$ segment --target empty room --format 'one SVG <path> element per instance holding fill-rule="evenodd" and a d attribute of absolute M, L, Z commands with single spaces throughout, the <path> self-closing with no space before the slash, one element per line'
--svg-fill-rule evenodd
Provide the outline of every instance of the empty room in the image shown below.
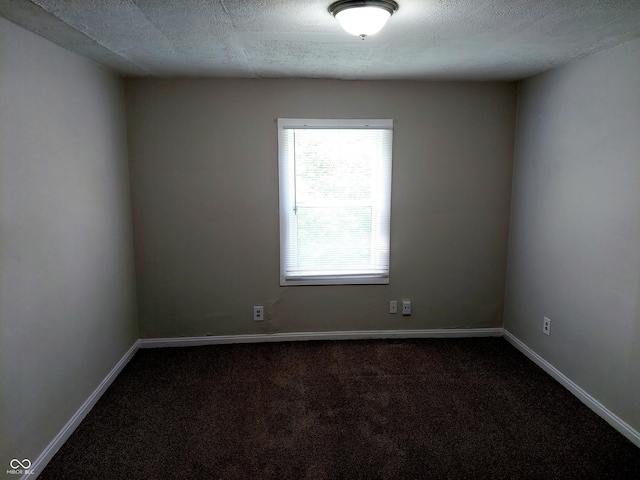
<path fill-rule="evenodd" d="M 212 478 L 230 479 L 439 478 L 640 478 L 640 1 L 564 0 L 245 0 L 0 0 L 0 473 L 7 478 L 35 479 Z"/>

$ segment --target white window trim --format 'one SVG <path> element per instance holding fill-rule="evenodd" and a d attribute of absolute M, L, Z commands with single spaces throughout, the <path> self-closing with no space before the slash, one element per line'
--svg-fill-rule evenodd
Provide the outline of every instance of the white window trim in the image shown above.
<path fill-rule="evenodd" d="M 288 177 L 291 173 L 284 165 L 284 159 L 283 146 L 285 130 L 294 128 L 335 129 L 364 129 L 368 128 L 393 130 L 393 119 L 314 119 L 278 118 L 277 122 L 278 134 L 278 157 L 280 186 L 279 191 L 280 245 L 280 286 L 316 285 L 358 285 L 389 284 L 389 267 L 383 272 L 373 272 L 368 273 L 356 272 L 344 272 L 344 274 L 319 275 L 315 274 L 310 276 L 298 275 L 291 277 L 286 275 L 286 247 L 289 243 L 288 236 L 287 217 L 281 213 L 288 209 L 288 202 L 286 197 L 283 193 L 283 185 L 291 184 Z M 388 185 L 382 194 L 388 198 L 387 205 L 389 218 L 391 207 L 391 167 L 388 174 Z"/>

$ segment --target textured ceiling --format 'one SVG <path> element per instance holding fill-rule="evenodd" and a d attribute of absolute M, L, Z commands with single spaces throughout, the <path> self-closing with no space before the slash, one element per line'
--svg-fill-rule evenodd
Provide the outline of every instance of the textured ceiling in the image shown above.
<path fill-rule="evenodd" d="M 83 55 L 124 75 L 135 76 L 201 76 L 258 78 L 289 77 L 357 79 L 416 79 L 511 80 L 523 78 L 572 60 L 640 37 L 640 0 L 398 0 L 400 7 L 380 33 L 363 40 L 345 33 L 327 10 L 329 0 L 0 0 L 0 15 L 68 49 Z"/>

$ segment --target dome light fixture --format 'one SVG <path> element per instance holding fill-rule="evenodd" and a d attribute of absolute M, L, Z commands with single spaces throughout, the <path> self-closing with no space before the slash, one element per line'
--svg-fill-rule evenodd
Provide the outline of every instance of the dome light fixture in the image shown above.
<path fill-rule="evenodd" d="M 367 36 L 372 35 L 380 31 L 394 12 L 398 10 L 399 6 L 395 1 L 389 0 L 339 0 L 330 5 L 328 9 L 331 14 L 335 17 L 343 28 L 350 34 L 361 37 L 364 40 Z"/>

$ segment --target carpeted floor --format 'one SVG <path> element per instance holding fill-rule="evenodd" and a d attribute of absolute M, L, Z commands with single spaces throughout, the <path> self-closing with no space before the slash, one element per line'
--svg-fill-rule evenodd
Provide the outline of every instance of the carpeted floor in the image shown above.
<path fill-rule="evenodd" d="M 41 474 L 40 479 L 382 479 L 640 479 L 640 450 L 500 337 L 475 339 L 447 339 L 302 342 L 140 350 Z"/>

